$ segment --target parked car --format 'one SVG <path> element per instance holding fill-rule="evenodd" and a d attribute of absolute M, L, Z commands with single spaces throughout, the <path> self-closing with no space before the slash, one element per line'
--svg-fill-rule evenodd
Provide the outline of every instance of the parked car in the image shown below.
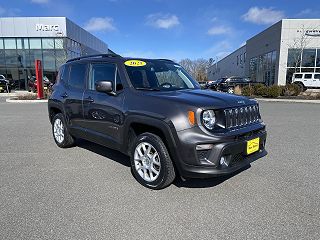
<path fill-rule="evenodd" d="M 0 75 L 0 80 L 2 80 L 8 83 L 9 85 L 9 80 L 5 78 L 5 76 L 4 75 Z"/>
<path fill-rule="evenodd" d="M 221 78 L 216 80 L 210 81 L 208 81 L 206 85 L 206 88 L 209 89 L 217 91 L 217 86 L 223 81 L 227 79 L 228 78 Z"/>
<path fill-rule="evenodd" d="M 62 148 L 72 147 L 78 137 L 122 152 L 130 157 L 132 173 L 139 183 L 153 189 L 161 189 L 171 184 L 177 175 L 183 178 L 206 177 L 214 177 L 233 173 L 267 154 L 265 149 L 266 135 L 265 125 L 261 118 L 257 101 L 245 97 L 210 91 L 201 90 L 199 84 L 179 65 L 170 60 L 158 59 L 139 59 L 125 58 L 115 55 L 103 54 L 105 55 L 86 56 L 70 60 L 60 68 L 54 90 L 48 101 L 49 118 L 52 125 L 52 132 L 55 143 Z"/>
<path fill-rule="evenodd" d="M 28 84 L 28 91 L 31 92 L 35 92 L 33 93 L 37 92 L 37 81 L 35 76 L 33 76 L 29 79 Z M 51 83 L 47 77 L 45 75 L 43 78 L 43 84 L 44 90 L 46 90 L 50 88 Z"/>
<path fill-rule="evenodd" d="M 201 81 L 199 82 L 198 82 L 201 88 L 201 89 L 205 89 L 207 85 L 207 81 Z"/>
<path fill-rule="evenodd" d="M 243 87 L 250 84 L 251 83 L 250 79 L 241 77 L 230 77 L 228 78 L 221 78 L 215 81 L 212 81 L 212 83 L 208 85 L 208 88 L 213 90 L 225 92 L 232 94 L 233 94 L 236 86 Z"/>
<path fill-rule="evenodd" d="M 10 94 L 11 90 L 11 86 L 8 80 L 2 75 L 0 75 L 0 92 L 9 92 Z"/>
<path fill-rule="evenodd" d="M 320 88 L 320 73 L 306 72 L 304 73 L 294 73 L 292 77 L 292 82 L 298 85 L 301 89 L 303 91 L 307 90 L 309 88 Z"/>

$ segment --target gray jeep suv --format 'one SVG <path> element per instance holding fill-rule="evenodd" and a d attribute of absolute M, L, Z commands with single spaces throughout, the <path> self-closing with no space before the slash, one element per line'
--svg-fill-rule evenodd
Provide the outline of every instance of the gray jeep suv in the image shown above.
<path fill-rule="evenodd" d="M 162 59 L 138 59 L 126 58 L 116 55 L 102 54 L 71 59 L 60 68 L 56 84 L 48 103 L 49 117 L 52 124 L 52 131 L 54 140 L 59 147 L 65 148 L 73 146 L 76 138 L 82 138 L 119 151 L 130 156 L 131 166 L 134 177 L 144 186 L 154 189 L 161 189 L 171 184 L 177 175 L 183 178 L 198 178 L 215 177 L 232 173 L 244 167 L 253 161 L 266 155 L 265 145 L 266 139 L 266 132 L 265 125 L 261 119 L 258 104 L 255 100 L 229 94 L 202 90 L 197 82 L 179 65 L 170 60 Z"/>

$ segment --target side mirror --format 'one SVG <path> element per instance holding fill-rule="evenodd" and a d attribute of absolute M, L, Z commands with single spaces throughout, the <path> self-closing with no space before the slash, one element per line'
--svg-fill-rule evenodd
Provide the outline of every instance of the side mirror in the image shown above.
<path fill-rule="evenodd" d="M 107 93 L 112 95 L 116 95 L 115 94 L 113 91 L 112 82 L 110 81 L 99 81 L 95 83 L 96 91 L 101 92 Z"/>

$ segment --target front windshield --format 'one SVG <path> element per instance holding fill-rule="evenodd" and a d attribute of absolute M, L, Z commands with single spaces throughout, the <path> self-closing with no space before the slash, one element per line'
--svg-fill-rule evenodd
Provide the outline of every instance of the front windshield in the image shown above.
<path fill-rule="evenodd" d="M 148 90 L 165 91 L 185 89 L 191 89 L 200 88 L 197 82 L 191 78 L 187 72 L 179 65 L 169 61 L 163 60 L 129 60 L 125 62 L 125 66 L 131 82 L 135 89 L 142 90 Z M 136 64 L 137 61 L 140 64 Z"/>

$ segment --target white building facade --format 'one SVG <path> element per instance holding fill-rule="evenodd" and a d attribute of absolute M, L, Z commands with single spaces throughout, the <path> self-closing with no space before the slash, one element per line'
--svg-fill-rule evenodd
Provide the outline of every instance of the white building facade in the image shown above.
<path fill-rule="evenodd" d="M 65 17 L 10 17 L 6 18 L 0 18 L 0 74 L 11 80 L 15 83 L 15 87 L 19 89 L 26 89 L 28 79 L 35 75 L 35 68 L 34 63 L 37 58 L 42 61 L 44 75 L 52 81 L 55 79 L 58 68 L 69 59 L 83 55 L 102 53 L 108 53 L 108 45 Z"/>
<path fill-rule="evenodd" d="M 208 70 L 208 79 L 213 80 L 223 77 L 237 76 L 242 77 L 248 77 L 254 82 L 259 82 L 268 85 L 284 85 L 291 82 L 291 79 L 294 72 L 320 72 L 320 19 L 283 19 L 250 39 L 246 41 L 245 45 L 218 62 Z M 240 63 L 240 58 L 243 58 L 242 65 Z M 242 67 L 243 71 L 238 70 Z"/>

